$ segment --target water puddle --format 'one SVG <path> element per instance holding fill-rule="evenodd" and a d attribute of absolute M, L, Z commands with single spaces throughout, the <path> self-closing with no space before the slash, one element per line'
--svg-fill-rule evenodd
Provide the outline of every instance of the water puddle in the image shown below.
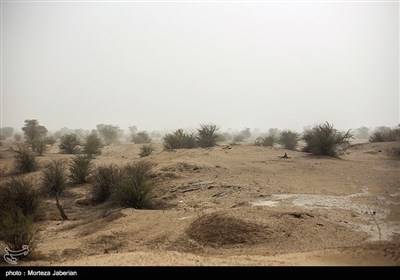
<path fill-rule="evenodd" d="M 257 206 L 267 206 L 272 207 L 277 206 L 279 205 L 279 201 L 260 201 L 252 203 L 252 205 Z"/>
<path fill-rule="evenodd" d="M 309 209 L 334 209 L 347 210 L 358 214 L 363 223 L 355 223 L 347 225 L 367 233 L 370 236 L 369 241 L 390 240 L 394 234 L 400 234 L 400 221 L 385 221 L 386 217 L 390 214 L 390 210 L 376 205 L 370 206 L 364 203 L 354 200 L 354 198 L 371 196 L 368 191 L 368 187 L 363 187 L 360 193 L 357 193 L 345 196 L 325 195 L 299 194 L 274 194 L 270 196 L 268 200 L 262 200 L 251 202 L 251 205 L 256 206 L 276 207 L 279 206 L 291 206 Z M 380 204 L 398 204 L 387 200 L 384 196 L 375 197 L 376 202 Z"/>

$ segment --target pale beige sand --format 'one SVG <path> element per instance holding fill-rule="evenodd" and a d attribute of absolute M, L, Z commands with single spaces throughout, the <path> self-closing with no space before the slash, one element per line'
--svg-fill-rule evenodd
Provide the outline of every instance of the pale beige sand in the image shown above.
<path fill-rule="evenodd" d="M 396 149 L 400 149 L 400 142 L 353 145 L 340 159 L 311 156 L 301 152 L 287 151 L 277 147 L 271 148 L 257 147 L 246 144 L 227 147 L 223 145 L 210 149 L 179 150 L 175 152 L 162 151 L 162 144 L 155 144 L 156 152 L 145 159 L 155 163 L 154 171 L 156 175 L 155 198 L 167 205 L 165 209 L 153 210 L 115 209 L 103 217 L 100 206 L 83 205 L 89 196 L 90 184 L 70 187 L 61 199 L 65 209 L 71 220 L 61 221 L 53 200 L 46 200 L 46 221 L 40 222 L 41 238 L 37 246 L 35 260 L 22 262 L 22 265 L 363 265 L 400 265 L 400 160 L 393 156 Z M 95 164 L 123 164 L 138 160 L 139 145 L 123 144 L 106 147 L 103 154 L 95 159 Z M 6 170 L 0 180 L 5 180 L 12 164 L 12 155 L 7 150 L 7 145 L 2 146 L 1 168 Z M 58 154 L 58 149 L 54 147 L 40 159 L 42 165 L 54 158 L 68 158 L 71 156 Z M 23 176 L 39 182 L 40 171 Z M 286 151 L 291 159 L 279 159 Z"/>

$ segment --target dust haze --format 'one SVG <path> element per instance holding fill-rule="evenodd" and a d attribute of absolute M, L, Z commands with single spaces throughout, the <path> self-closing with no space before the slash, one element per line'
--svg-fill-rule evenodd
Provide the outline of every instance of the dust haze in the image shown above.
<path fill-rule="evenodd" d="M 3 263 L 31 266 L 182 266 L 400 266 L 400 206 L 399 41 L 399 2 L 303 2 L 299 1 L 251 2 L 196 1 L 192 2 L 64 1 L 56 3 L 33 1 L 1 1 L 0 228 L 0 251 L 6 250 L 0 266 L 12 273 Z M 92 272 L 102 273 L 99 267 Z"/>
<path fill-rule="evenodd" d="M 54 131 L 63 127 L 93 129 L 100 123 L 111 123 L 127 130 L 132 124 L 148 130 L 170 130 L 180 128 L 193 128 L 202 123 L 214 122 L 224 129 L 241 129 L 249 127 L 265 130 L 272 127 L 300 130 L 305 126 L 329 121 L 342 130 L 357 127 L 395 126 L 399 120 L 399 3 L 291 3 L 172 3 L 126 3 L 98 2 L 58 3 L 1 1 L 2 59 L 2 79 L 1 126 L 20 129 L 25 119 L 37 119 L 49 129 Z"/>

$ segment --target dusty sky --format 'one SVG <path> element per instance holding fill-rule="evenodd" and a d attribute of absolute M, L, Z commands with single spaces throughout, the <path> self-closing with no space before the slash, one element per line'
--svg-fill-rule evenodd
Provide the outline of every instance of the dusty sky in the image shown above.
<path fill-rule="evenodd" d="M 1 1 L 2 59 L 2 81 L 1 126 L 12 126 L 20 130 L 25 119 L 37 119 L 51 131 L 63 127 L 93 129 L 98 123 L 115 124 L 125 129 L 132 124 L 147 130 L 159 129 L 194 128 L 200 123 L 212 122 L 224 129 L 249 127 L 265 129 L 275 127 L 301 130 L 304 126 L 329 121 L 342 130 L 361 126 L 396 125 L 399 121 L 399 3 L 293 3 L 245 3 L 136 3 L 89 2 L 62 3 Z"/>

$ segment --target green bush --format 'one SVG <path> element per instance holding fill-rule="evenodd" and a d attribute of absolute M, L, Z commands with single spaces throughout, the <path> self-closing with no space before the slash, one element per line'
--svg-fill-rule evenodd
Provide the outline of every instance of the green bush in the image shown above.
<path fill-rule="evenodd" d="M 166 150 L 181 149 L 186 149 L 195 148 L 197 147 L 197 143 L 196 138 L 193 133 L 187 133 L 182 130 L 183 129 L 179 129 L 175 131 L 175 132 L 167 134 L 163 137 L 164 147 Z"/>
<path fill-rule="evenodd" d="M 21 250 L 23 245 L 28 245 L 31 251 L 35 246 L 37 239 L 38 230 L 33 221 L 33 218 L 30 216 L 25 216 L 20 210 L 16 213 L 3 213 L 0 219 L 0 226 L 1 230 L 0 237 L 5 243 L 8 248 L 12 250 Z"/>
<path fill-rule="evenodd" d="M 103 138 L 106 145 L 110 145 L 113 143 L 118 143 L 118 139 L 122 131 L 118 126 L 102 124 L 98 124 L 96 127 L 99 133 Z"/>
<path fill-rule="evenodd" d="M 47 134 L 47 129 L 43 126 L 39 125 L 39 122 L 35 119 L 31 119 L 33 120 L 25 120 L 25 124 L 23 128 L 22 129 L 24 133 L 25 137 L 28 142 L 30 142 L 38 140 L 42 140 Z"/>
<path fill-rule="evenodd" d="M 275 142 L 275 140 L 273 136 L 267 136 L 263 137 L 258 137 L 255 142 L 255 145 L 258 146 L 268 147 L 269 146 L 273 146 L 273 145 Z"/>
<path fill-rule="evenodd" d="M 14 153 L 14 157 L 15 161 L 14 163 L 16 172 L 19 173 L 27 173 L 36 171 L 38 167 L 38 163 L 35 156 L 30 150 L 27 145 L 23 144 L 17 144 L 17 149 L 15 149 L 11 148 Z"/>
<path fill-rule="evenodd" d="M 140 157 L 145 157 L 151 155 L 151 154 L 154 150 L 153 146 L 150 144 L 146 145 L 142 145 L 140 149 L 140 154 L 139 152 Z"/>
<path fill-rule="evenodd" d="M 152 140 L 146 131 L 143 131 L 136 133 L 132 135 L 132 139 L 131 142 L 134 142 L 136 144 L 150 143 Z"/>
<path fill-rule="evenodd" d="M 295 150 L 298 144 L 299 136 L 299 134 L 295 132 L 288 130 L 284 130 L 286 131 L 281 132 L 280 136 L 279 143 L 285 147 L 285 149 L 291 150 Z"/>
<path fill-rule="evenodd" d="M 49 137 L 45 137 L 44 142 L 47 144 L 52 146 L 56 143 L 57 139 L 53 136 L 47 136 Z"/>
<path fill-rule="evenodd" d="M 47 149 L 46 144 L 44 140 L 36 140 L 31 142 L 32 149 L 40 156 L 44 155 L 43 154 L 46 150 Z"/>
<path fill-rule="evenodd" d="M 68 134 L 64 135 L 61 137 L 59 147 L 62 152 L 66 154 L 75 154 L 80 152 L 80 149 L 81 143 L 77 135 L 72 133 L 73 134 Z"/>
<path fill-rule="evenodd" d="M 385 142 L 400 141 L 400 127 L 394 128 L 385 127 L 381 127 L 381 128 L 376 129 L 370 137 L 369 140 L 371 142 Z"/>
<path fill-rule="evenodd" d="M 201 148 L 211 147 L 215 146 L 217 142 L 219 136 L 216 132 L 218 129 L 216 125 L 206 124 L 202 124 L 200 128 L 199 130 L 198 128 L 198 135 L 196 139 L 197 139 L 198 146 L 203 147 Z"/>
<path fill-rule="evenodd" d="M 15 214 L 19 212 L 26 216 L 31 216 L 34 220 L 38 220 L 42 217 L 42 213 L 40 209 L 40 199 L 39 194 L 33 187 L 32 182 L 25 179 L 20 179 L 12 178 L 12 179 L 1 184 L 0 189 L 0 217 L 2 214 L 11 213 Z"/>
<path fill-rule="evenodd" d="M 151 164 L 147 162 L 142 161 L 126 166 L 124 170 L 125 172 L 125 178 L 115 186 L 112 190 L 111 196 L 111 200 L 112 204 L 117 206 L 131 208 L 141 209 L 149 207 L 152 199 L 152 188 L 153 184 L 150 178 Z"/>
<path fill-rule="evenodd" d="M 65 162 L 61 160 L 53 160 L 47 167 L 43 172 L 42 177 L 42 186 L 45 193 L 53 196 L 60 195 L 65 188 L 67 184 L 67 178 L 64 171 L 65 169 Z"/>
<path fill-rule="evenodd" d="M 349 141 L 352 137 L 350 130 L 345 133 L 342 133 L 338 131 L 330 124 L 327 121 L 325 124 L 317 125 L 313 128 L 305 131 L 302 139 L 305 141 L 306 145 L 303 149 L 304 152 L 307 152 L 320 155 L 325 155 L 333 157 L 337 157 L 337 153 L 339 149 L 343 150 L 349 145 Z"/>
<path fill-rule="evenodd" d="M 108 166 L 100 166 L 95 170 L 93 175 L 91 179 L 93 187 L 91 191 L 92 201 L 97 204 L 97 203 L 101 203 L 106 201 L 111 195 L 111 191 L 115 186 L 118 183 L 123 179 L 123 170 L 115 165 L 110 165 Z"/>
<path fill-rule="evenodd" d="M 85 154 L 92 155 L 99 155 L 101 154 L 101 150 L 103 146 L 101 140 L 96 134 L 92 133 L 85 138 L 85 142 L 83 146 L 83 151 Z"/>
<path fill-rule="evenodd" d="M 9 249 L 14 250 L 20 250 L 23 245 L 28 245 L 31 250 L 34 246 L 37 238 L 37 229 L 34 224 L 34 222 L 42 217 L 42 212 L 40 208 L 40 200 L 38 192 L 33 187 L 30 181 L 22 179 L 12 179 L 4 183 L 0 187 L 0 238 L 5 242 Z"/>
<path fill-rule="evenodd" d="M 92 168 L 91 157 L 87 155 L 76 155 L 72 160 L 71 164 L 69 166 L 70 176 L 69 176 L 72 181 L 73 182 L 77 184 L 86 183 L 89 176 L 92 170 Z"/>

